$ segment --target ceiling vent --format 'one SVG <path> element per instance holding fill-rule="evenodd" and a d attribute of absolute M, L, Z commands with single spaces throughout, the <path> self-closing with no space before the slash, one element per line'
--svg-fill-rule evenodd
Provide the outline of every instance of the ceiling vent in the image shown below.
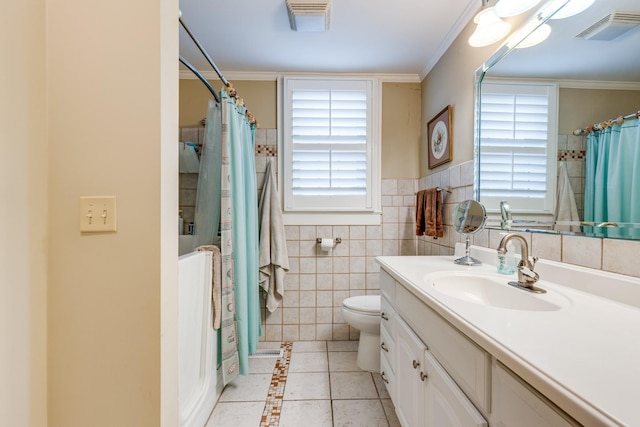
<path fill-rule="evenodd" d="M 319 32 L 328 31 L 330 27 L 331 7 L 331 0 L 286 0 L 286 4 L 291 28 L 293 31 L 308 32 Z"/>
<path fill-rule="evenodd" d="M 609 14 L 576 36 L 576 38 L 591 40 L 609 41 L 614 39 L 626 32 L 640 25 L 640 13 L 636 12 L 626 12 L 614 11 Z"/>

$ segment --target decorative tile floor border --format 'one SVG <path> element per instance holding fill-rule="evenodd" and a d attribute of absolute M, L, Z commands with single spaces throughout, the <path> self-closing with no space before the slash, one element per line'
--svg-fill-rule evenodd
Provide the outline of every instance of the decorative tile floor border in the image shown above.
<path fill-rule="evenodd" d="M 284 350 L 283 357 L 279 358 L 276 362 L 269 389 L 266 401 L 261 420 L 260 427 L 274 427 L 279 425 L 285 386 L 289 368 L 293 343 L 291 342 L 284 342 L 281 346 Z"/>

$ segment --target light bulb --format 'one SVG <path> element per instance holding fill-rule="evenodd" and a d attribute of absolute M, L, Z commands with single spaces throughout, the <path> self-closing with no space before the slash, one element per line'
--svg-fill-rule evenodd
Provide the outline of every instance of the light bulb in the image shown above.
<path fill-rule="evenodd" d="M 478 24 L 473 34 L 469 37 L 468 42 L 471 46 L 476 47 L 488 46 L 502 39 L 511 30 L 511 24 L 503 21 L 499 17 L 495 15 L 493 6 L 483 10 L 474 17 L 474 22 Z"/>

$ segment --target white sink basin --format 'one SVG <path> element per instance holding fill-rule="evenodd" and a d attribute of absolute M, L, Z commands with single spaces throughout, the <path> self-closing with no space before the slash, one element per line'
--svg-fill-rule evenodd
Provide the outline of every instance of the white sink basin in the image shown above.
<path fill-rule="evenodd" d="M 507 309 L 533 311 L 553 311 L 562 309 L 570 304 L 570 300 L 564 296 L 552 291 L 542 294 L 535 294 L 510 286 L 508 282 L 514 280 L 512 276 L 505 276 L 468 272 L 442 272 L 430 274 L 424 277 L 424 282 L 427 287 L 439 293 L 467 302 L 482 305 Z M 544 287 L 543 283 L 540 287 Z"/>

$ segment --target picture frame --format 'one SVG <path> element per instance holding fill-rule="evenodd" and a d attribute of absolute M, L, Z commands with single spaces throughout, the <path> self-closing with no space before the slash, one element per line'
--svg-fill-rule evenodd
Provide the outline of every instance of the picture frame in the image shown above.
<path fill-rule="evenodd" d="M 432 169 L 448 162 L 452 161 L 453 154 L 452 145 L 453 141 L 452 136 L 452 109 L 450 104 L 428 122 L 427 130 L 428 144 L 428 168 Z"/>

